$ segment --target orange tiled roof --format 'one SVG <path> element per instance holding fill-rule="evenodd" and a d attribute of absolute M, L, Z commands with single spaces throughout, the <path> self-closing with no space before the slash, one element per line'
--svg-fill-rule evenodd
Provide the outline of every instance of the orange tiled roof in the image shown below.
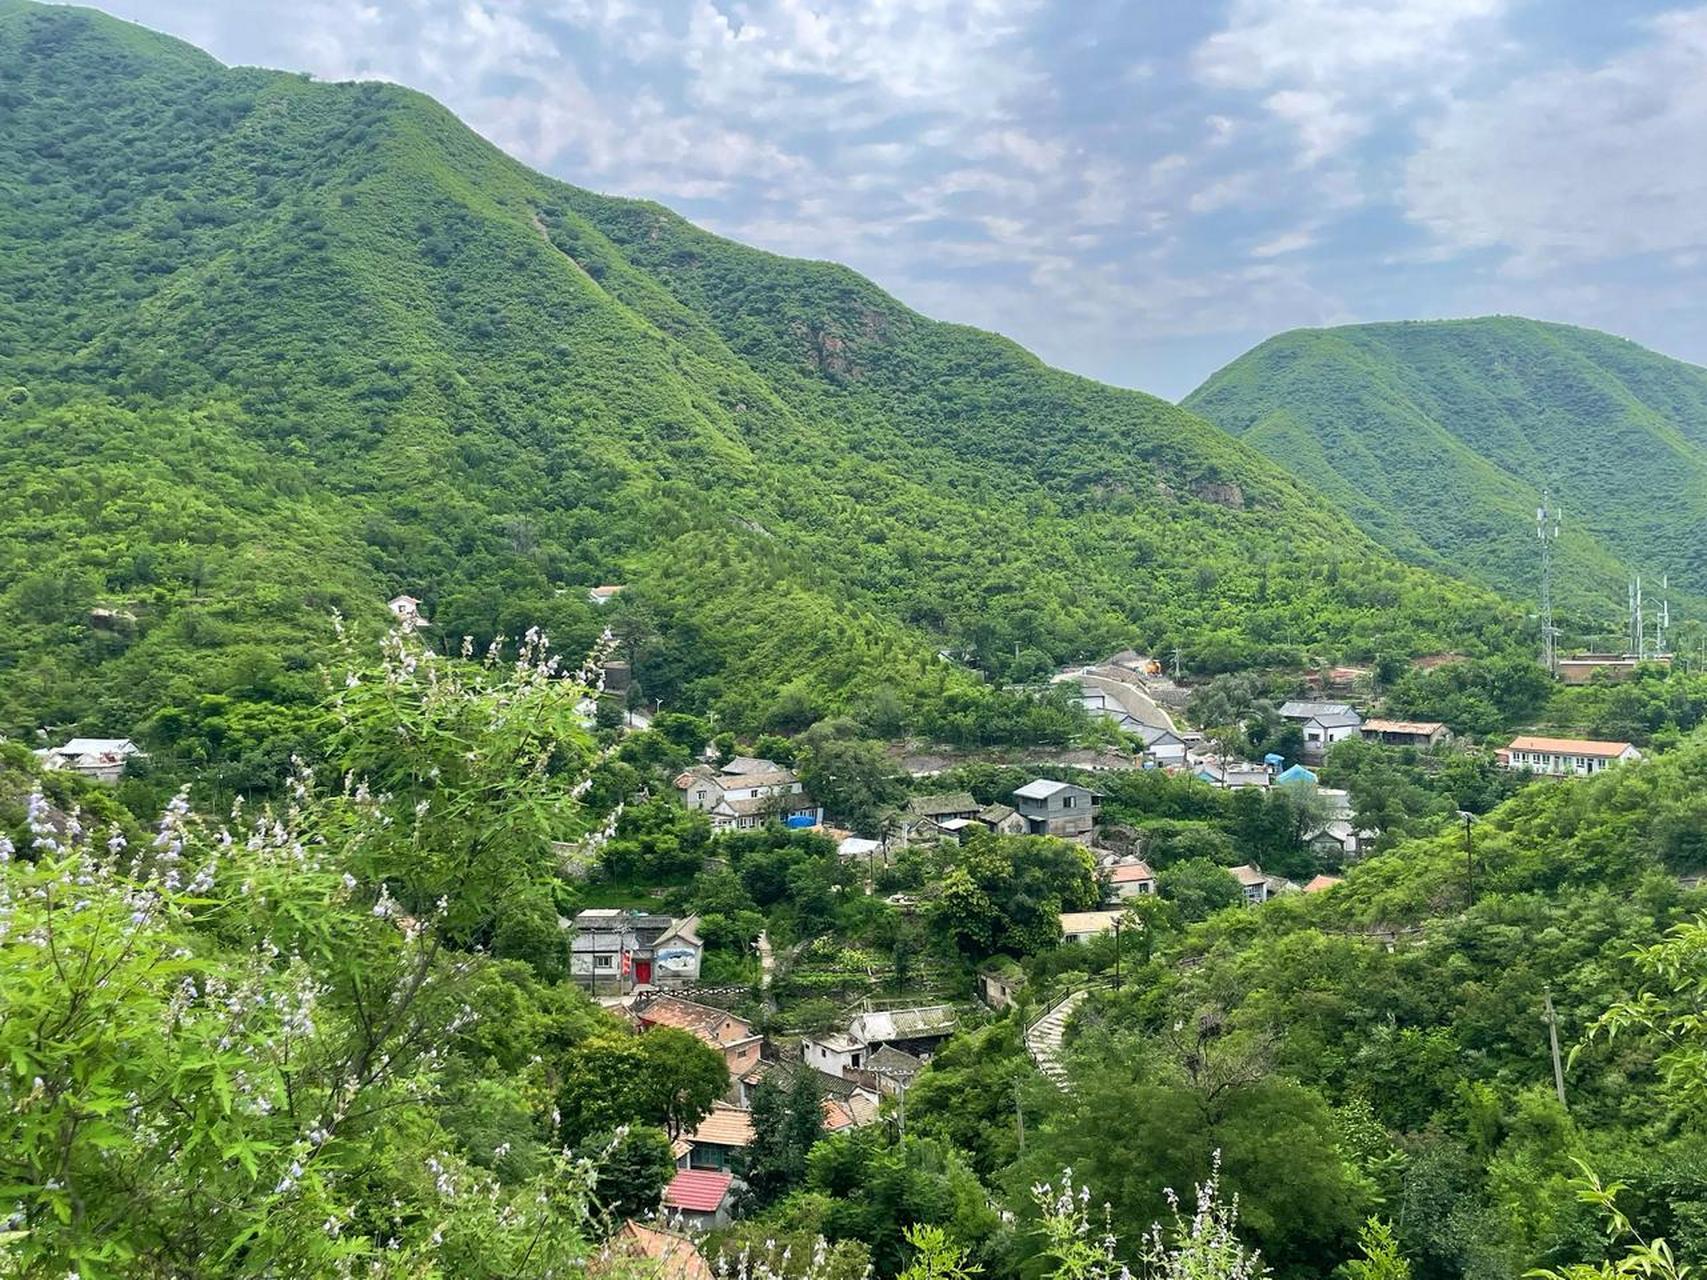
<path fill-rule="evenodd" d="M 1570 755 L 1579 755 L 1601 757 L 1616 757 L 1631 749 L 1632 744 L 1625 742 L 1611 742 L 1531 736 L 1518 736 L 1508 745 L 1507 750 Z"/>
<path fill-rule="evenodd" d="M 717 1047 L 754 1037 L 751 1024 L 727 1011 L 672 996 L 655 996 L 634 1011 L 635 1020 L 650 1026 L 667 1026 L 687 1031 Z"/>
<path fill-rule="evenodd" d="M 693 1241 L 687 1236 L 627 1220 L 607 1244 L 603 1256 L 587 1268 L 594 1275 L 606 1268 L 599 1264 L 619 1258 L 650 1261 L 659 1264 L 654 1274 L 656 1280 L 712 1280 L 712 1269 Z"/>
<path fill-rule="evenodd" d="M 727 1104 L 719 1103 L 688 1136 L 689 1141 L 724 1146 L 746 1148 L 754 1139 L 754 1129 L 750 1112 Z"/>

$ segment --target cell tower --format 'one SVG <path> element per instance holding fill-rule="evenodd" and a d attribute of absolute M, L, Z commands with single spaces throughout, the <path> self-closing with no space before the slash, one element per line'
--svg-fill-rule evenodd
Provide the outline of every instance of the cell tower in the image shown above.
<path fill-rule="evenodd" d="M 1551 579 L 1552 573 L 1552 545 L 1558 538 L 1560 526 L 1560 509 L 1551 506 L 1549 494 L 1544 492 L 1543 503 L 1536 511 L 1536 526 L 1541 555 L 1540 622 L 1542 641 L 1542 665 L 1553 675 L 1557 675 L 1556 638 L 1558 634 L 1553 622 Z"/>
<path fill-rule="evenodd" d="M 1628 592 L 1629 604 L 1629 656 L 1639 659 L 1646 658 L 1641 577 L 1637 575 L 1631 579 Z"/>
<path fill-rule="evenodd" d="M 1662 575 L 1662 597 L 1659 614 L 1656 620 L 1654 658 L 1662 658 L 1667 652 L 1667 633 L 1670 627 L 1669 614 L 1669 574 Z"/>

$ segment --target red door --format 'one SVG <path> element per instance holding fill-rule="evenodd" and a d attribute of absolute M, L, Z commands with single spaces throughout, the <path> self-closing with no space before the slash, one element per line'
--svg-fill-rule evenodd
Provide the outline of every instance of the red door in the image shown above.
<path fill-rule="evenodd" d="M 652 959 L 637 959 L 634 963 L 634 976 L 636 985 L 650 984 L 652 977 Z"/>

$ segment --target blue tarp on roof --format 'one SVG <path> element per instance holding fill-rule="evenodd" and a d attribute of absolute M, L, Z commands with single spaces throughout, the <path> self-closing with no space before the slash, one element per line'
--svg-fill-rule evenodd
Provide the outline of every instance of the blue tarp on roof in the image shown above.
<path fill-rule="evenodd" d="M 1300 782 L 1314 784 L 1318 783 L 1318 776 L 1310 770 L 1299 764 L 1294 764 L 1278 775 L 1276 781 L 1281 784 Z"/>
<path fill-rule="evenodd" d="M 818 825 L 815 816 L 808 814 L 796 814 L 785 819 L 784 825 L 789 828 L 808 828 Z"/>

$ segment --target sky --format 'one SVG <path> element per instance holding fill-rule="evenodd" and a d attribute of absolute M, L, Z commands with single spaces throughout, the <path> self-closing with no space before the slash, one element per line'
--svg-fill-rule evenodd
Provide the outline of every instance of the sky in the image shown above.
<path fill-rule="evenodd" d="M 1285 328 L 1503 312 L 1589 325 L 1707 365 L 1707 6 L 1622 0 L 95 0 L 110 12 L 183 37 L 228 62 L 402 83 L 437 97 L 483 135 L 530 165 L 585 188 L 659 200 L 713 231 L 775 252 L 845 262 L 927 315 L 996 330 L 1072 371 L 1177 399 L 1247 347 Z"/>

